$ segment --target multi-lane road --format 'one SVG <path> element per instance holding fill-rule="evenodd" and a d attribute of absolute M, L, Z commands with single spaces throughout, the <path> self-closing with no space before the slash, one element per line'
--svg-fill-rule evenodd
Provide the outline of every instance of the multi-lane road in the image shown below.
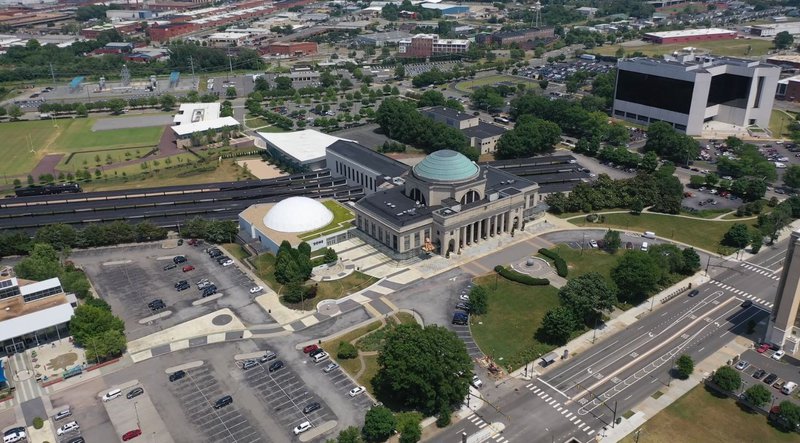
<path fill-rule="evenodd" d="M 482 392 L 492 399 L 492 407 L 484 405 L 477 413 L 443 433 L 437 441 L 460 442 L 462 432 L 473 434 L 492 423 L 504 423 L 505 429 L 493 441 L 557 442 L 594 440 L 613 420 L 671 382 L 671 370 L 678 355 L 689 354 L 696 362 L 708 357 L 739 335 L 744 335 L 750 321 L 760 322 L 766 319 L 774 299 L 787 242 L 786 240 L 764 250 L 746 262 L 711 260 L 708 272 L 710 281 L 698 287 L 700 292 L 696 297 L 681 296 L 650 312 L 624 330 L 602 340 L 576 357 L 556 363 L 548 371 L 537 367 L 543 374 L 530 380 L 509 379 L 496 386 L 483 387 Z M 754 302 L 749 308 L 740 306 L 747 300 Z"/>

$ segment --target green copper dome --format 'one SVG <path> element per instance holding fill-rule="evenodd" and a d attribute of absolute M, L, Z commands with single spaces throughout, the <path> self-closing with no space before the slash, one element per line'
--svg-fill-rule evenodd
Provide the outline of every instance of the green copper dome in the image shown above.
<path fill-rule="evenodd" d="M 463 181 L 475 178 L 479 173 L 479 167 L 465 156 L 462 154 L 452 150 L 441 150 L 432 153 L 419 163 L 413 167 L 413 171 L 414 175 L 423 180 L 442 182 L 456 182 Z"/>

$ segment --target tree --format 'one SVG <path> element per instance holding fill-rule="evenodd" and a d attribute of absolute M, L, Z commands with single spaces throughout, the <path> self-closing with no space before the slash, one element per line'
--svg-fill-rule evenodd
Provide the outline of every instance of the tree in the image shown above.
<path fill-rule="evenodd" d="M 559 297 L 561 300 L 561 305 L 570 309 L 573 313 L 575 318 L 588 324 L 598 318 L 598 312 L 611 309 L 616 301 L 616 293 L 615 289 L 607 284 L 605 277 L 596 272 L 589 272 L 589 273 L 570 279 L 567 282 L 559 291 Z"/>
<path fill-rule="evenodd" d="M 440 91 L 436 90 L 428 90 L 423 93 L 419 98 L 417 104 L 418 107 L 440 106 L 444 105 L 446 100 L 444 96 Z"/>
<path fill-rule="evenodd" d="M 655 290 L 662 278 L 663 271 L 653 257 L 646 253 L 641 251 L 630 251 L 619 259 L 616 265 L 611 271 L 611 277 L 619 290 L 618 295 L 620 300 L 633 304 L 639 303 Z"/>
<path fill-rule="evenodd" d="M 794 41 L 794 37 L 788 31 L 783 31 L 776 34 L 775 38 L 773 39 L 773 43 L 776 49 L 780 50 L 782 49 L 786 49 L 792 46 Z"/>
<path fill-rule="evenodd" d="M 334 263 L 338 260 L 338 256 L 335 250 L 331 248 L 327 248 L 327 249 L 324 255 L 324 261 L 329 264 Z"/>
<path fill-rule="evenodd" d="M 519 119 L 514 129 L 506 132 L 501 136 L 497 143 L 497 158 L 504 159 L 528 157 L 552 151 L 554 147 L 560 140 L 561 130 L 555 123 L 526 116 Z"/>
<path fill-rule="evenodd" d="M 742 223 L 736 223 L 725 233 L 721 244 L 739 249 L 745 248 L 750 242 L 751 236 L 746 225 Z"/>
<path fill-rule="evenodd" d="M 692 359 L 689 355 L 683 354 L 676 361 L 676 371 L 678 378 L 686 380 L 693 373 L 694 369 L 694 363 Z"/>
<path fill-rule="evenodd" d="M 757 226 L 758 228 L 764 236 L 769 238 L 771 245 L 777 238 L 780 233 L 792 219 L 792 215 L 787 207 L 783 205 L 778 205 L 769 214 L 760 214 L 758 217 Z"/>
<path fill-rule="evenodd" d="M 422 417 L 420 413 L 411 411 L 413 412 L 404 412 L 396 415 L 397 421 L 397 429 L 401 434 L 400 439 L 400 443 L 417 443 L 421 438 L 422 431 L 421 424 Z"/>
<path fill-rule="evenodd" d="M 17 120 L 24 115 L 24 113 L 19 106 L 15 105 L 12 105 L 8 110 L 8 114 L 11 119 L 11 120 L 15 121 Z"/>
<path fill-rule="evenodd" d="M 714 374 L 712 378 L 715 384 L 725 391 L 734 392 L 740 388 L 741 384 L 741 377 L 739 373 L 731 367 L 726 365 L 719 368 Z"/>
<path fill-rule="evenodd" d="M 791 431 L 797 430 L 798 426 L 800 426 L 800 407 L 792 402 L 787 400 L 780 403 L 779 406 L 779 414 L 780 422 L 784 430 Z"/>
<path fill-rule="evenodd" d="M 76 114 L 80 117 L 87 117 L 88 115 L 88 110 L 85 104 L 81 103 L 80 103 L 76 106 L 75 110 Z"/>
<path fill-rule="evenodd" d="M 661 157 L 672 161 L 677 164 L 688 164 L 689 161 L 697 157 L 700 152 L 700 146 L 695 140 L 684 134 L 677 132 L 670 124 L 663 122 L 657 122 L 650 125 L 647 130 L 647 141 L 644 147 L 645 152 L 653 151 Z"/>
<path fill-rule="evenodd" d="M 402 324 L 387 332 L 384 345 L 378 356 L 379 370 L 372 382 L 379 397 L 392 398 L 400 402 L 405 408 L 418 410 L 429 415 L 436 413 L 443 407 L 459 404 L 468 393 L 469 377 L 454 377 L 454 374 L 471 374 L 472 363 L 464 344 L 454 333 L 440 326 L 434 325 L 423 328 L 416 324 Z"/>
<path fill-rule="evenodd" d="M 124 322 L 110 311 L 102 307 L 88 304 L 84 304 L 77 307 L 70 322 L 70 331 L 76 343 L 86 349 L 87 354 L 91 354 L 96 359 L 121 353 L 125 349 Z"/>
<path fill-rule="evenodd" d="M 235 87 L 231 86 L 230 86 L 226 88 L 226 98 L 231 99 L 235 99 L 237 96 L 237 92 Z"/>
<path fill-rule="evenodd" d="M 575 329 L 577 323 L 572 310 L 564 306 L 559 306 L 546 313 L 543 319 L 542 324 L 537 332 L 537 337 L 548 343 L 556 345 L 561 345 L 565 344 Z"/>
<path fill-rule="evenodd" d="M 783 179 L 784 185 L 794 190 L 800 188 L 800 165 L 791 165 L 786 168 L 783 175 Z"/>
<path fill-rule="evenodd" d="M 638 169 L 648 172 L 654 172 L 658 167 L 658 156 L 653 151 L 647 153 L 643 156 Z"/>
<path fill-rule="evenodd" d="M 482 286 L 476 285 L 471 289 L 469 294 L 470 312 L 477 315 L 482 315 L 488 312 L 488 291 Z"/>
<path fill-rule="evenodd" d="M 124 100 L 120 99 L 112 99 L 107 102 L 107 106 L 111 113 L 115 115 L 121 114 L 124 110 L 127 104 Z"/>
<path fill-rule="evenodd" d="M 361 433 L 358 428 L 354 426 L 350 426 L 340 432 L 334 443 L 363 443 L 363 439 L 361 437 Z M 329 443 L 333 442 L 333 440 L 329 440 Z"/>
<path fill-rule="evenodd" d="M 690 187 L 697 189 L 707 184 L 706 181 L 706 177 L 705 177 L 701 175 L 693 175 L 691 176 L 690 177 L 690 184 L 689 182 Z"/>
<path fill-rule="evenodd" d="M 747 401 L 751 404 L 756 407 L 761 407 L 767 404 L 771 400 L 772 396 L 771 392 L 765 387 L 760 383 L 752 386 L 746 390 L 744 394 Z"/>
<path fill-rule="evenodd" d="M 538 82 L 538 83 L 541 89 L 543 90 L 547 89 L 548 85 L 549 85 L 549 81 L 545 79 L 543 79 Z"/>
<path fill-rule="evenodd" d="M 759 231 L 755 231 L 751 232 L 751 236 L 750 240 L 751 250 L 750 252 L 753 254 L 757 254 L 760 250 L 763 245 L 763 234 Z"/>
<path fill-rule="evenodd" d="M 337 352 L 337 357 L 341 359 L 353 359 L 358 357 L 358 351 L 354 345 L 346 341 L 340 341 Z"/>
<path fill-rule="evenodd" d="M 362 429 L 362 434 L 367 442 L 381 442 L 387 440 L 393 433 L 396 427 L 396 420 L 394 414 L 387 408 L 383 406 L 376 406 L 367 411 L 365 418 L 365 423 Z"/>
<path fill-rule="evenodd" d="M 680 272 L 685 275 L 690 275 L 698 271 L 701 267 L 700 257 L 698 253 L 693 248 L 689 247 L 690 248 L 686 248 L 682 251 L 683 261 L 683 268 Z"/>
<path fill-rule="evenodd" d="M 405 78 L 406 74 L 405 68 L 403 64 L 398 64 L 395 68 L 394 74 L 396 79 L 401 80 Z"/>
<path fill-rule="evenodd" d="M 606 250 L 613 254 L 617 252 L 617 251 L 621 245 L 621 239 L 619 231 L 609 229 L 604 236 L 603 240 Z"/>
<path fill-rule="evenodd" d="M 173 109 L 177 102 L 177 99 L 173 96 L 169 94 L 165 94 L 160 97 L 159 101 L 163 110 L 168 111 Z"/>

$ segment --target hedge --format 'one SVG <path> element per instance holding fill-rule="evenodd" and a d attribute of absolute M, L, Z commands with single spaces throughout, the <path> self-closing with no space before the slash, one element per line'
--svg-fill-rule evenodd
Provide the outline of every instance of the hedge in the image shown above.
<path fill-rule="evenodd" d="M 545 278 L 537 278 L 508 269 L 502 266 L 498 265 L 494 269 L 498 274 L 509 280 L 528 285 L 539 285 L 544 286 L 550 284 L 549 280 Z"/>
<path fill-rule="evenodd" d="M 568 274 L 568 267 L 566 261 L 562 258 L 555 252 L 542 247 L 538 252 L 542 255 L 551 259 L 554 261 L 556 267 L 557 275 L 561 277 L 566 278 Z"/>

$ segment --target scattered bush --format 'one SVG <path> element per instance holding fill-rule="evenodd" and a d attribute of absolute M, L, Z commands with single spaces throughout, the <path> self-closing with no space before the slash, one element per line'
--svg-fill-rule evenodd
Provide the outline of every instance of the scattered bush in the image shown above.
<path fill-rule="evenodd" d="M 498 274 L 509 280 L 528 285 L 534 286 L 538 285 L 543 286 L 549 285 L 549 280 L 541 278 L 535 278 L 498 265 L 494 269 Z"/>
<path fill-rule="evenodd" d="M 568 274 L 568 267 L 566 261 L 562 258 L 555 252 L 545 248 L 541 248 L 538 252 L 546 257 L 551 258 L 554 262 L 556 267 L 557 275 L 563 278 L 566 278 Z"/>
<path fill-rule="evenodd" d="M 44 424 L 43 419 L 40 417 L 35 417 L 33 420 L 33 427 L 37 430 L 42 428 Z"/>
<path fill-rule="evenodd" d="M 358 351 L 354 345 L 348 342 L 340 341 L 339 346 L 337 352 L 337 357 L 341 359 L 353 359 L 358 357 Z"/>

